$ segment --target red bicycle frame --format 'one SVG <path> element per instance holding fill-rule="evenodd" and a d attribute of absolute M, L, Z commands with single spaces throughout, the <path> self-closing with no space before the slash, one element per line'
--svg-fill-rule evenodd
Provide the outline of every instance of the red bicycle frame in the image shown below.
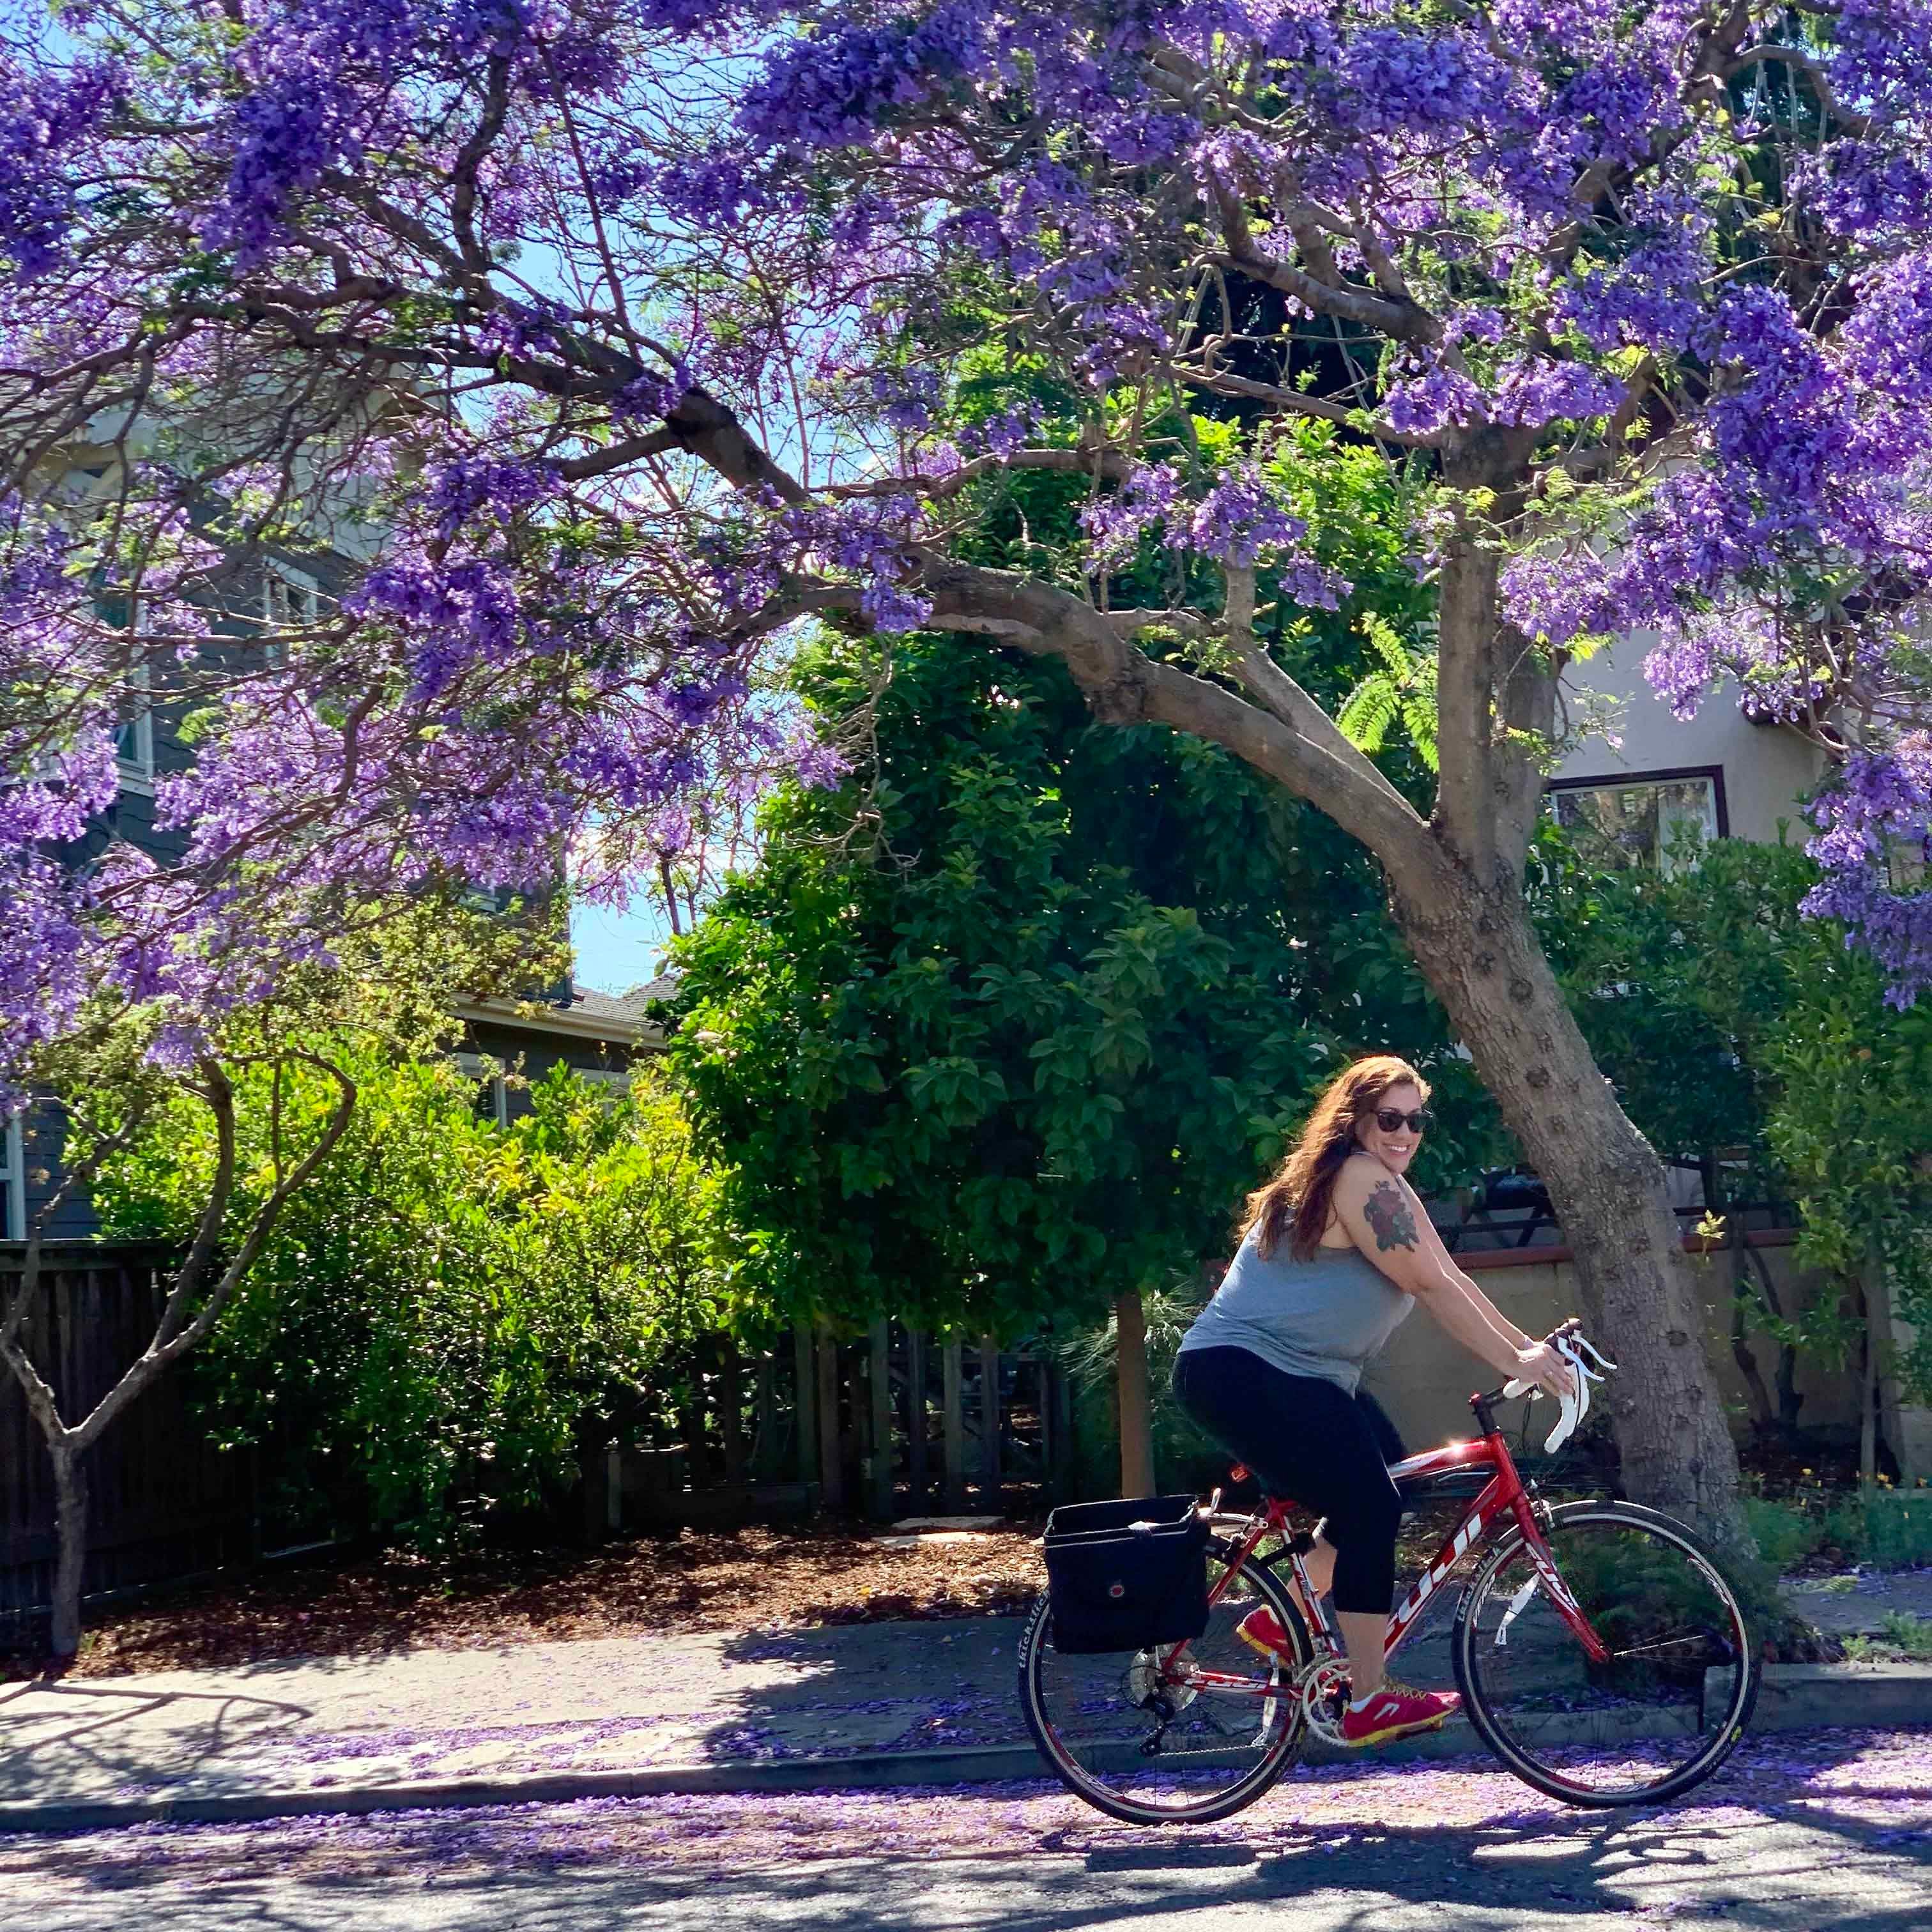
<path fill-rule="evenodd" d="M 1487 1426 L 1484 1436 L 1448 1444 L 1390 1466 L 1390 1475 L 1401 1484 L 1473 1467 L 1489 1466 L 1492 1476 L 1389 1620 L 1384 1655 L 1391 1658 L 1410 1632 L 1426 1604 L 1467 1551 L 1508 1517 L 1520 1531 L 1532 1564 L 1553 1605 L 1594 1663 L 1604 1663 L 1610 1654 L 1557 1569 L 1503 1435 L 1487 1414 L 1490 1398 L 1472 1397 L 1472 1406 Z M 1271 1532 L 1290 1538 L 1293 1594 L 1309 1626 L 1334 1658 L 1343 1654 L 1340 1638 L 1310 1585 L 1302 1551 L 1294 1549 L 1288 1524 L 1292 1501 L 1270 1497 L 1250 1524 L 1236 1552 L 1210 1593 L 1210 1607 L 1226 1593 L 1259 1544 Z M 1181 1663 L 1188 1646 L 1182 1642 L 1162 1658 L 1163 1671 L 1177 1670 L 1191 1688 L 1258 1696 L 1275 1695 L 1274 1685 Z M 1235 1480 L 1248 1473 L 1237 1467 Z"/>

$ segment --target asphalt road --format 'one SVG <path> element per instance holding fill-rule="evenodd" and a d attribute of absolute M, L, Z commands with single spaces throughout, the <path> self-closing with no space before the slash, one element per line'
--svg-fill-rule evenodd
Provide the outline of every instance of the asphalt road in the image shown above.
<path fill-rule="evenodd" d="M 1242 1818 L 1190 1832 L 1143 1832 L 1112 1826 L 1049 1786 L 1016 1784 L 952 1791 L 646 1800 L 218 1827 L 153 1827 L 62 1838 L 0 1840 L 0 1926 L 8 1932 L 106 1932 L 152 1924 L 172 1932 L 738 1932 L 738 1928 L 1029 1932 L 1108 1927 L 1163 1932 L 1266 1924 L 1274 1932 L 1490 1932 L 1712 1923 L 1795 1932 L 1922 1932 L 1932 1919 L 1932 1742 L 1924 1734 L 1822 1733 L 1748 1744 L 1734 1770 L 1683 1808 L 1636 1814 L 1584 1814 L 1551 1804 L 1481 1762 L 1302 1772 Z"/>

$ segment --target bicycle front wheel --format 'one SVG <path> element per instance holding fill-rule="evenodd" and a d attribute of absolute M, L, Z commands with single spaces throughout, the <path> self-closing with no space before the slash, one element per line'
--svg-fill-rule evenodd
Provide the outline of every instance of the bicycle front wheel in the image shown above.
<path fill-rule="evenodd" d="M 1544 1793 L 1580 1806 L 1604 1808 L 1663 1802 L 1680 1796 L 1714 1772 L 1736 1745 L 1754 1705 L 1760 1670 L 1744 1619 L 1730 1584 L 1687 1529 L 1663 1515 L 1622 1503 L 1574 1504 L 1552 1511 L 1546 1540 L 1556 1573 L 1608 1654 L 1593 1660 L 1520 1535 L 1500 1546 L 1473 1578 L 1460 1604 L 1453 1635 L 1454 1664 L 1468 1718 L 1485 1742 L 1515 1774 Z"/>
<path fill-rule="evenodd" d="M 1294 1682 L 1314 1654 L 1305 1625 L 1283 1587 L 1263 1564 L 1245 1564 L 1212 1608 L 1203 1636 L 1184 1646 L 1100 1654 L 1065 1654 L 1055 1648 L 1049 1600 L 1040 1598 L 1022 1636 L 1018 1684 L 1028 1725 L 1037 1747 L 1068 1789 L 1100 1810 L 1130 1823 L 1201 1822 L 1225 1816 L 1258 1798 L 1292 1764 L 1305 1732 Z M 1261 1654 L 1236 1634 L 1241 1621 L 1262 1608 L 1271 1611 L 1289 1641 L 1290 1658 Z M 1210 1591 L 1222 1579 L 1227 1552 L 1210 1549 L 1207 1558 Z"/>

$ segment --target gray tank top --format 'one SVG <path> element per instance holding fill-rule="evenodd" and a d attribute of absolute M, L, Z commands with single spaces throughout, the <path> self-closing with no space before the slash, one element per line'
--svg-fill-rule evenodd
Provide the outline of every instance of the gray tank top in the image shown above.
<path fill-rule="evenodd" d="M 1394 1286 L 1355 1249 L 1322 1249 L 1307 1262 L 1294 1260 L 1286 1242 L 1269 1258 L 1262 1257 L 1252 1231 L 1244 1240 L 1216 1292 L 1182 1340 L 1181 1352 L 1226 1346 L 1245 1348 L 1288 1375 L 1328 1379 L 1352 1395 L 1358 1388 L 1364 1364 L 1382 1349 L 1414 1306 L 1413 1298 Z"/>

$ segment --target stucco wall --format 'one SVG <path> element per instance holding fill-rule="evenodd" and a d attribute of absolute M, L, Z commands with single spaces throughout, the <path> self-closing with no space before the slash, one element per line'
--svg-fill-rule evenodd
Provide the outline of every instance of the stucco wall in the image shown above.
<path fill-rule="evenodd" d="M 1496 1376 L 1417 1309 L 1365 1376 L 1365 1384 L 1388 1408 L 1412 1453 L 1474 1432 L 1467 1400 L 1472 1393 L 1496 1385 Z M 1468 1256 L 1457 1258 L 1508 1318 L 1530 1334 L 1542 1334 L 1581 1308 L 1574 1266 L 1568 1260 L 1516 1263 L 1514 1256 Z M 1734 1255 L 1720 1251 L 1698 1264 L 1707 1286 L 1707 1352 L 1735 1426 L 1742 1432 L 1750 1416 L 1745 1388 L 1729 1346 Z M 1805 1398 L 1800 1419 L 1803 1426 L 1856 1428 L 1858 1415 L 1857 1386 L 1849 1374 L 1825 1372 L 1801 1358 L 1796 1386 Z M 1787 1307 L 1801 1304 L 1811 1283 L 1795 1268 L 1790 1247 L 1772 1246 L 1759 1250 Z M 1767 1388 L 1772 1384 L 1776 1350 L 1760 1336 L 1752 1345 Z"/>
<path fill-rule="evenodd" d="M 1636 633 L 1618 640 L 1567 674 L 1566 685 L 1616 698 L 1623 706 L 1620 747 L 1612 748 L 1600 738 L 1590 740 L 1564 758 L 1552 776 L 1558 781 L 1596 777 L 1613 779 L 1649 771 L 1718 765 L 1724 770 L 1730 836 L 1760 841 L 1775 841 L 1780 818 L 1796 820 L 1796 800 L 1815 785 L 1822 769 L 1820 753 L 1789 730 L 1752 724 L 1738 711 L 1733 689 L 1723 688 L 1706 699 L 1694 719 L 1676 720 L 1642 676 L 1642 661 L 1655 642 L 1653 634 Z"/>

